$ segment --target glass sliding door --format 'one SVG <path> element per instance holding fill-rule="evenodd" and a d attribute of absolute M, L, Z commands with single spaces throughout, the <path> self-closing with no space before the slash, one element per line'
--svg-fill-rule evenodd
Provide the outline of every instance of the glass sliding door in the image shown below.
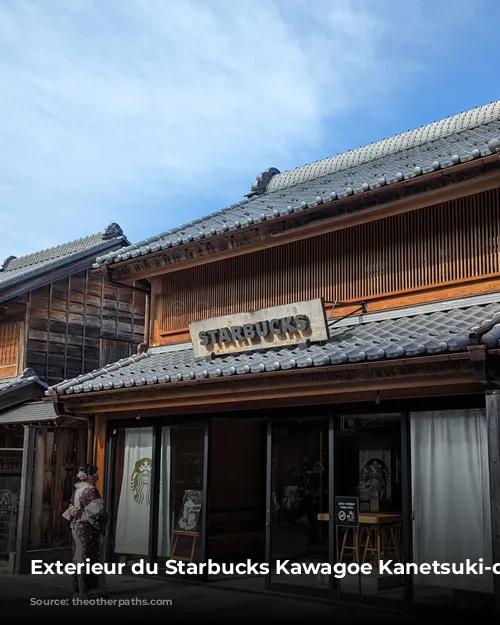
<path fill-rule="evenodd" d="M 406 428 L 402 428 L 401 414 L 375 414 L 371 415 L 342 416 L 335 419 L 335 449 L 334 460 L 335 496 L 341 498 L 357 498 L 359 502 L 359 527 L 344 527 L 339 524 L 336 528 L 338 539 L 336 562 L 347 566 L 351 563 L 359 565 L 370 565 L 371 574 L 349 574 L 338 581 L 341 602 L 403 608 L 407 598 L 407 586 L 404 575 L 393 575 L 393 564 L 404 562 L 408 556 L 405 541 L 405 526 L 410 522 L 404 492 L 408 467 L 403 464 Z M 389 570 L 379 563 L 390 561 Z"/>
<path fill-rule="evenodd" d="M 268 486 L 267 521 L 269 525 L 267 533 L 267 553 L 270 570 L 267 582 L 268 587 L 296 593 L 301 592 L 312 595 L 328 593 L 330 580 L 319 564 L 329 562 L 329 523 L 320 519 L 329 512 L 329 420 L 325 418 L 288 421 L 274 421 L 268 431 L 268 459 L 271 464 L 268 471 Z"/>
<path fill-rule="evenodd" d="M 206 480 L 206 463 L 208 439 L 208 425 L 174 425 L 161 427 L 161 446 L 158 529 L 158 560 L 161 564 L 160 570 L 164 569 L 164 564 L 171 558 L 186 562 L 203 562 L 205 558 Z"/>
<path fill-rule="evenodd" d="M 205 561 L 206 508 L 208 424 L 163 425 L 158 421 L 147 420 L 147 426 L 118 426 L 111 429 L 107 453 L 106 496 L 110 517 L 110 526 L 107 543 L 107 559 L 132 565 L 140 560 L 159 563 L 158 574 L 165 573 L 165 562 L 172 558 L 182 562 L 201 562 Z"/>

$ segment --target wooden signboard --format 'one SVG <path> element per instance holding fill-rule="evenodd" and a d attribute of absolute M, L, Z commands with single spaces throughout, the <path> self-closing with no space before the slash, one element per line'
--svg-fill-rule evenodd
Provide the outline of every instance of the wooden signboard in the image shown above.
<path fill-rule="evenodd" d="M 175 528 L 172 532 L 173 538 L 173 542 L 170 557 L 171 560 L 181 560 L 191 562 L 194 560 L 196 541 L 199 536 L 198 527 L 201 513 L 203 497 L 203 492 L 198 490 L 186 490 L 183 496 L 181 510 L 177 519 Z M 185 556 L 178 555 L 179 543 L 181 537 L 184 542 L 188 540 L 189 548 L 189 555 Z"/>
<path fill-rule="evenodd" d="M 189 328 L 195 357 L 203 357 L 236 353 L 246 351 L 294 345 L 307 340 L 312 342 L 328 340 L 329 335 L 323 299 L 314 299 L 276 307 L 207 319 L 190 323 Z"/>

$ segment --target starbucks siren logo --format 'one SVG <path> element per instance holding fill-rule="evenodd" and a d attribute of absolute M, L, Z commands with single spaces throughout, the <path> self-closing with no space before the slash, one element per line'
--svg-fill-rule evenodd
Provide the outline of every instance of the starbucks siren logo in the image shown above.
<path fill-rule="evenodd" d="M 131 488 L 134 501 L 140 505 L 150 505 L 151 497 L 151 472 L 152 464 L 150 458 L 143 458 L 136 462 L 131 477 Z"/>

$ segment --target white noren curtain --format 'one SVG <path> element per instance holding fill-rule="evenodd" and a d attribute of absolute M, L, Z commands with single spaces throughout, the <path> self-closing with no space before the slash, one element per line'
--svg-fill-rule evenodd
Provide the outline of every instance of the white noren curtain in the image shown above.
<path fill-rule="evenodd" d="M 486 416 L 483 409 L 411 413 L 411 463 L 414 524 L 414 563 L 464 563 L 468 560 L 477 561 L 482 557 L 486 566 L 491 566 L 491 528 Z M 483 575 L 417 575 L 414 584 L 491 593 L 493 582 L 491 572 Z"/>

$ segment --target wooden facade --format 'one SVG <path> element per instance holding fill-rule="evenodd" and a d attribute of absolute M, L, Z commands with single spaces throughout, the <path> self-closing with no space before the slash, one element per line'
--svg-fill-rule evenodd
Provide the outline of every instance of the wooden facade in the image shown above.
<path fill-rule="evenodd" d="M 268 307 L 321 297 L 325 299 L 328 311 L 337 302 L 331 316 L 343 316 L 362 301 L 367 301 L 368 311 L 372 311 L 497 290 L 500 285 L 500 222 L 498 217 L 500 190 L 496 189 L 433 205 L 417 210 L 268 249 L 168 274 L 153 279 L 153 345 L 187 339 L 187 323 L 195 320 Z"/>
<path fill-rule="evenodd" d="M 146 327 L 146 342 L 152 347 L 190 340 L 186 325 L 192 320 L 318 297 L 324 297 L 326 316 L 337 319 L 357 311 L 363 300 L 369 313 L 500 291 L 500 158 L 490 157 L 479 164 L 459 165 L 457 173 L 447 177 L 431 174 L 407 186 L 380 190 L 378 201 L 375 192 L 368 198 L 346 198 L 343 206 L 355 201 L 368 206 L 355 212 L 340 209 L 336 216 L 323 215 L 331 209 L 313 208 L 311 222 L 304 226 L 302 213 L 289 215 L 290 225 L 283 228 L 284 236 L 257 244 L 238 245 L 222 260 L 201 243 L 192 243 L 193 251 L 180 249 L 174 253 L 179 261 L 165 262 L 162 273 L 158 266 L 165 261 L 130 261 L 107 267 L 111 276 L 133 283 L 135 277 L 149 278 L 151 285 L 151 317 Z M 439 395 L 444 392 L 454 394 L 483 393 L 485 388 L 471 363 L 469 352 L 455 354 L 415 357 L 410 361 L 392 361 L 328 366 L 321 368 L 251 374 L 232 380 L 230 386 L 209 378 L 201 386 L 182 381 L 159 389 L 145 385 L 123 391 L 54 397 L 56 403 L 73 414 L 96 414 L 95 458 L 100 467 L 105 464 L 107 420 L 144 414 L 154 416 L 251 409 L 348 401 L 354 394 L 359 401 L 372 401 L 375 391 L 381 391 L 388 400 Z M 499 356 L 493 349 L 489 359 Z"/>
<path fill-rule="evenodd" d="M 410 454 L 410 411 L 459 410 L 462 405 L 485 412 L 488 422 L 490 480 L 498 480 L 498 447 L 493 429 L 498 429 L 498 390 L 500 386 L 500 348 L 497 340 L 498 318 L 484 319 L 472 312 L 461 344 L 450 345 L 436 335 L 437 346 L 421 346 L 418 328 L 400 336 L 398 322 L 419 315 L 425 325 L 426 315 L 444 308 L 451 315 L 475 306 L 500 305 L 500 151 L 461 162 L 443 172 L 440 163 L 396 183 L 349 194 L 332 206 L 320 198 L 296 210 L 284 211 L 275 219 L 249 220 L 249 227 L 237 227 L 172 245 L 170 241 L 121 256 L 104 267 L 111 280 L 131 284 L 142 278 L 150 282 L 150 315 L 145 317 L 144 358 L 119 375 L 102 370 L 90 383 L 83 379 L 51 390 L 51 397 L 61 415 L 95 418 L 94 458 L 100 469 L 112 515 L 119 509 L 119 481 L 127 488 L 131 480 L 119 462 L 124 462 L 125 431 L 151 430 L 148 458 L 152 465 L 152 496 L 147 553 L 149 558 L 158 559 L 159 505 L 165 491 L 162 473 L 163 436 L 167 428 L 196 428 L 204 433 L 195 460 L 199 489 L 203 492 L 202 557 L 243 559 L 250 552 L 257 560 L 270 557 L 274 459 L 271 440 L 291 416 L 299 423 L 323 419 L 328 424 L 320 436 L 321 458 L 326 447 L 334 455 L 336 430 L 346 416 L 390 412 L 401 416 L 402 466 Z M 278 347 L 267 360 L 262 349 L 225 357 L 195 358 L 188 326 L 189 322 L 288 305 L 312 299 L 323 299 L 326 322 L 333 324 L 355 319 L 331 338 L 331 344 L 348 346 L 338 362 L 321 357 L 321 346 L 303 342 L 290 349 Z M 385 334 L 401 352 L 381 349 L 382 356 L 362 354 L 349 359 L 349 350 L 364 349 L 356 334 L 356 322 L 365 331 L 372 313 L 372 327 L 381 318 L 394 322 Z M 408 465 L 400 477 L 402 519 L 401 528 L 407 557 L 412 548 L 411 477 Z M 334 462 L 328 459 L 329 501 L 323 515 L 330 542 L 328 558 L 335 559 Z M 500 506 L 498 484 L 491 487 L 491 515 Z M 494 579 L 496 610 L 500 614 L 500 581 Z M 500 553 L 500 538 L 493 534 L 493 553 Z M 310 358 L 297 366 L 302 350 L 309 350 Z M 411 354 L 404 349 L 412 340 L 415 344 Z M 480 304 L 461 302 L 466 297 Z M 412 592 L 405 587 L 405 602 Z M 125 550 L 125 560 L 134 554 Z M 489 342 L 481 339 L 492 332 Z"/>
<path fill-rule="evenodd" d="M 41 402 L 48 386 L 70 379 L 136 353 L 138 347 L 144 340 L 146 293 L 144 289 L 112 285 L 100 271 L 92 268 L 95 257 L 91 248 L 84 259 L 80 253 L 75 261 L 56 271 L 33 278 L 23 288 L 22 279 L 17 289 L 22 292 L 10 299 L 4 299 L 0 305 L 0 380 L 30 371 L 39 382 L 30 386 L 18 384 L 0 398 L 0 488 L 3 498 L 12 498 L 11 512 L 9 537 L 0 538 L 0 557 L 6 557 L 15 550 L 14 568 L 19 572 L 28 571 L 30 554 L 41 552 L 46 559 L 57 559 L 60 552 L 71 548 L 68 524 L 61 516 L 71 497 L 77 465 L 92 458 L 92 441 L 93 425 L 90 419 L 66 419 L 57 415 L 51 402 Z"/>
<path fill-rule="evenodd" d="M 9 315 L 18 319 L 5 322 L 0 321 L 0 331 L 6 339 L 0 343 L 0 375 L 16 375 L 27 367 L 34 369 L 41 379 L 50 385 L 91 371 L 136 352 L 138 345 L 143 342 L 145 314 L 145 293 L 109 284 L 101 272 L 89 269 L 42 286 L 6 304 L 7 310 L 12 306 L 14 312 Z"/>
<path fill-rule="evenodd" d="M 81 459 L 86 457 L 87 441 L 88 436 L 86 427 L 76 427 L 57 426 L 37 428 L 35 434 L 35 447 L 36 453 L 33 470 L 32 493 L 42 492 L 44 497 L 34 497 L 30 515 L 28 550 L 48 550 L 52 548 L 69 547 L 71 543 L 69 526 L 61 516 L 69 504 L 75 480 L 76 471 Z"/>

